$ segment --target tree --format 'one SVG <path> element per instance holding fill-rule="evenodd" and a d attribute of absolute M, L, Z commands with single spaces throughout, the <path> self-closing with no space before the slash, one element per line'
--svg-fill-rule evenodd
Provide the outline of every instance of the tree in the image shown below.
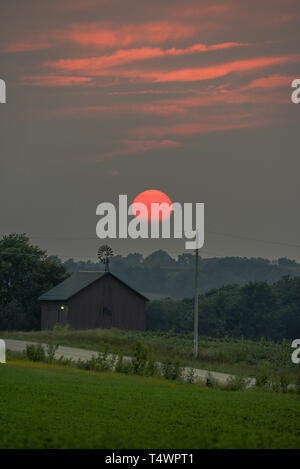
<path fill-rule="evenodd" d="M 162 250 L 158 250 L 149 255 L 149 256 L 145 258 L 144 262 L 144 266 L 147 267 L 151 268 L 160 267 L 169 267 L 173 265 L 176 265 L 176 262 L 169 254 Z"/>
<path fill-rule="evenodd" d="M 0 329 L 40 329 L 40 309 L 38 301 L 38 297 L 43 293 L 67 278 L 66 268 L 49 257 L 45 252 L 36 246 L 30 245 L 28 237 L 24 234 L 12 234 L 3 237 L 0 241 Z"/>
<path fill-rule="evenodd" d="M 134 267 L 141 266 L 143 261 L 143 257 L 142 254 L 137 253 L 131 254 L 133 253 L 129 253 L 125 259 L 126 264 L 130 267 Z"/>
<path fill-rule="evenodd" d="M 275 295 L 271 286 L 266 282 L 250 282 L 240 289 L 240 297 L 239 306 L 242 314 L 241 321 L 241 326 L 243 334 L 247 337 L 253 339 L 264 337 L 272 337 L 278 318 L 278 307 Z"/>
<path fill-rule="evenodd" d="M 194 268 L 194 255 L 193 255 L 190 253 L 183 253 L 178 256 L 178 260 L 177 261 L 179 266 L 184 266 L 192 268 Z M 199 255 L 200 259 L 202 258 Z"/>

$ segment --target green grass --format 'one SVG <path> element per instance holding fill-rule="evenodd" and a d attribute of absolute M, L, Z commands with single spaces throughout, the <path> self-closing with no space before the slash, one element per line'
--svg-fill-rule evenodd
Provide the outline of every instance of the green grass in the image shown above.
<path fill-rule="evenodd" d="M 57 343 L 62 345 L 102 351 L 107 347 L 109 352 L 114 353 L 122 352 L 130 357 L 134 352 L 137 342 L 142 342 L 148 349 L 151 356 L 157 360 L 161 360 L 178 358 L 183 364 L 214 371 L 218 371 L 248 376 L 254 376 L 266 365 L 272 367 L 276 373 L 284 373 L 290 382 L 296 382 L 300 371 L 299 366 L 292 364 L 291 359 L 292 350 L 289 342 L 278 344 L 271 341 L 255 341 L 224 338 L 217 339 L 205 337 L 199 337 L 200 350 L 199 359 L 195 360 L 192 355 L 193 345 L 193 334 L 178 334 L 170 333 L 127 331 L 114 329 L 77 331 L 75 330 L 63 331 L 4 332 L 0 332 L 0 337 L 4 339 L 13 339 L 26 340 L 47 343 Z"/>
<path fill-rule="evenodd" d="M 23 361 L 0 365 L 0 392 L 1 396 L 0 413 L 0 448 L 143 448 L 147 449 L 160 448 L 174 449 L 183 448 L 300 448 L 300 396 L 293 394 L 279 394 L 254 391 L 248 392 L 234 392 L 202 388 L 198 386 L 168 382 L 163 380 L 106 373 L 100 374 L 51 365 L 34 363 Z"/>

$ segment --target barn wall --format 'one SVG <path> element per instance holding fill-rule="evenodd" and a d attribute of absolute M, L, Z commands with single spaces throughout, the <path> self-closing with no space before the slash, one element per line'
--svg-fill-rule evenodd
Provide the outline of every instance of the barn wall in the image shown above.
<path fill-rule="evenodd" d="M 41 303 L 41 330 L 47 330 L 51 329 L 51 331 L 58 322 L 61 326 L 65 326 L 68 322 L 68 314 L 67 310 L 65 311 L 60 311 L 60 306 L 64 305 L 67 309 L 67 302 L 43 301 Z"/>
<path fill-rule="evenodd" d="M 131 330 L 146 330 L 146 309 L 145 300 L 127 287 L 124 284 L 113 277 L 110 277 L 112 288 L 115 293 L 112 297 L 113 311 L 113 327 Z"/>
<path fill-rule="evenodd" d="M 146 323 L 145 300 L 112 276 L 107 275 L 86 288 L 77 294 L 69 300 L 69 308 L 68 321 L 71 327 L 75 329 L 110 328 L 113 327 L 132 330 L 145 330 Z"/>
<path fill-rule="evenodd" d="M 83 290 L 78 293 L 69 300 L 69 323 L 72 329 L 90 329 L 103 327 L 101 324 L 103 305 L 103 296 L 105 287 L 106 279 L 100 279 Z"/>

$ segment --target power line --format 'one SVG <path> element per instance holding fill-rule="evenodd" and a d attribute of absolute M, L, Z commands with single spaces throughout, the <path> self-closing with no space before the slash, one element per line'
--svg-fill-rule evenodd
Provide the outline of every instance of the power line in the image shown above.
<path fill-rule="evenodd" d="M 230 237 L 232 238 L 243 239 L 251 241 L 259 242 L 269 244 L 286 246 L 299 248 L 300 246 L 299 244 L 295 244 L 278 241 L 263 240 L 261 239 L 255 238 L 239 235 L 235 235 L 228 233 L 220 233 L 212 231 L 208 231 L 208 233 L 219 236 Z"/>
<path fill-rule="evenodd" d="M 221 233 L 216 231 L 206 230 L 206 233 L 214 235 L 239 239 L 275 245 L 280 245 L 290 247 L 300 248 L 300 244 L 296 244 L 280 241 L 268 240 L 251 237 L 246 236 L 242 235 L 237 235 L 229 233 Z M 97 236 L 87 236 L 83 235 L 78 237 L 70 237 L 42 235 L 27 235 L 32 239 L 50 239 L 61 240 L 72 241 L 70 240 L 78 241 L 83 240 L 81 241 L 88 240 L 98 240 Z"/>

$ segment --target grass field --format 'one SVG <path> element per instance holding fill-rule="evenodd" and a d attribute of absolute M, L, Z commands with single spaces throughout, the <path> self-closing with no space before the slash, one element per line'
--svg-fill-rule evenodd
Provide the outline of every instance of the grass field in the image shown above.
<path fill-rule="evenodd" d="M 265 366 L 273 369 L 275 373 L 282 373 L 288 378 L 289 382 L 296 382 L 300 373 L 300 367 L 291 363 L 291 357 L 292 351 L 290 341 L 279 344 L 264 340 L 259 341 L 241 340 L 229 338 L 216 338 L 200 337 L 199 359 L 195 360 L 192 355 L 193 345 L 193 334 L 178 334 L 170 333 L 128 331 L 113 329 L 97 329 L 93 330 L 79 331 L 72 330 L 50 331 L 16 332 L 0 332 L 0 338 L 5 339 L 16 339 L 64 345 L 99 351 L 108 348 L 108 352 L 115 353 L 122 352 L 130 357 L 134 352 L 137 343 L 141 342 L 147 347 L 151 356 L 155 359 L 160 361 L 177 358 L 184 364 L 213 371 L 218 371 L 248 376 L 255 376 Z"/>
<path fill-rule="evenodd" d="M 0 365 L 0 448 L 138 448 L 152 449 L 201 448 L 300 448 L 300 396 L 295 394 L 282 394 L 253 391 L 246 392 L 209 389 L 193 385 L 173 383 L 158 379 L 105 373 L 93 373 L 59 366 L 21 361 Z"/>

